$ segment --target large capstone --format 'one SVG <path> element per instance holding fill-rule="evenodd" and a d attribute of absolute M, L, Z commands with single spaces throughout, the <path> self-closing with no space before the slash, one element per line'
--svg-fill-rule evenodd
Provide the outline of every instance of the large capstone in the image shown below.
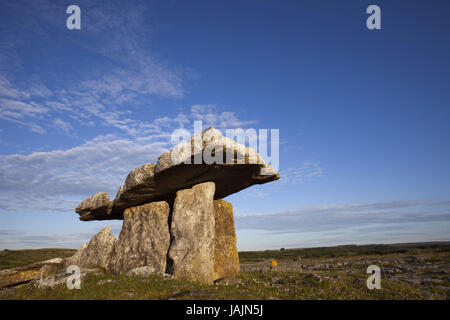
<path fill-rule="evenodd" d="M 169 225 L 168 226 L 170 208 L 166 202 L 160 201 L 125 209 L 122 229 L 116 243 L 107 270 L 113 273 L 125 273 L 133 269 L 146 266 L 151 267 L 157 272 L 165 272 L 166 268 L 166 260 L 170 242 Z"/>
<path fill-rule="evenodd" d="M 94 220 L 123 219 L 123 213 L 126 208 L 137 206 L 156 201 L 165 201 L 172 203 L 178 190 L 186 189 L 204 182 L 214 182 L 216 187 L 214 199 L 220 199 L 256 184 L 262 184 L 279 179 L 279 174 L 269 165 L 265 163 L 256 151 L 221 135 L 219 131 L 212 127 L 194 136 L 190 140 L 176 146 L 160 156 L 156 165 L 149 163 L 132 170 L 118 191 L 115 200 L 111 202 L 105 193 L 99 193 L 81 203 L 76 212 L 80 214 L 80 220 Z"/>
<path fill-rule="evenodd" d="M 171 220 L 171 232 L 172 240 L 168 256 L 170 265 L 167 271 L 178 279 L 193 280 L 211 284 L 214 280 L 214 246 L 215 224 L 214 206 L 213 201 L 215 189 L 215 184 L 212 182 L 206 182 L 195 186 L 189 189 L 181 190 L 176 193 Z"/>

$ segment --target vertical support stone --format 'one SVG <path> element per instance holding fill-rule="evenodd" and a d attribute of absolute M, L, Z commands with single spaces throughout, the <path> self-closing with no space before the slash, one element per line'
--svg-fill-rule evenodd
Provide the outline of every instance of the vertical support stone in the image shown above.
<path fill-rule="evenodd" d="M 214 280 L 214 248 L 215 222 L 214 205 L 213 201 L 215 190 L 215 185 L 212 181 L 196 185 L 189 189 L 181 190 L 177 192 L 173 207 L 171 223 L 171 230 L 172 242 L 170 246 L 168 257 L 171 261 L 171 271 L 174 277 L 178 279 L 193 280 L 211 284 Z"/>
<path fill-rule="evenodd" d="M 215 218 L 215 242 L 214 263 L 215 279 L 223 278 L 228 276 L 230 277 L 234 277 L 238 275 L 240 270 L 238 253 L 236 245 L 236 235 L 233 214 L 233 208 L 231 203 L 223 200 L 214 200 Z"/>
<path fill-rule="evenodd" d="M 160 201 L 129 208 L 124 211 L 124 220 L 121 232 L 114 248 L 108 267 L 108 271 L 115 273 L 124 273 L 135 268 L 145 266 L 150 266 L 154 268 L 156 272 L 165 272 L 166 266 L 166 258 L 170 243 L 170 238 L 168 221 L 170 208 L 166 201 Z"/>

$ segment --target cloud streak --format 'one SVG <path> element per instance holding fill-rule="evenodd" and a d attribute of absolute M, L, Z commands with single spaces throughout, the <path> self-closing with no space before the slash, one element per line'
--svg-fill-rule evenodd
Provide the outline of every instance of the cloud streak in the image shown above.
<path fill-rule="evenodd" d="M 262 230 L 271 234 L 278 233 L 290 233 L 320 231 L 330 231 L 338 229 L 358 226 L 379 225 L 385 225 L 407 223 L 420 223 L 434 221 L 450 222 L 450 201 L 438 202 L 414 201 L 392 201 L 367 204 L 342 204 L 322 206 L 302 207 L 285 210 L 277 212 L 265 213 L 244 214 L 236 215 L 237 226 L 241 229 L 249 229 Z"/>
<path fill-rule="evenodd" d="M 275 212 L 246 214 L 235 214 L 235 219 L 238 236 L 238 246 L 240 250 L 255 250 L 310 247 L 351 244 L 390 243 L 436 241 L 450 241 L 450 201 L 437 202 L 425 201 L 391 201 L 363 204 L 339 204 L 320 206 L 299 207 Z"/>
<path fill-rule="evenodd" d="M 197 116 L 190 114 L 180 114 L 174 118 L 160 118 L 151 123 L 135 122 L 124 122 L 123 125 L 128 127 L 128 134 L 122 135 L 111 134 L 98 136 L 78 146 L 64 150 L 56 150 L 44 152 L 35 152 L 28 154 L 14 154 L 0 155 L 0 210 L 5 211 L 32 210 L 45 211 L 72 211 L 82 199 L 97 192 L 108 192 L 113 200 L 119 187 L 124 181 L 130 170 L 145 163 L 156 162 L 158 157 L 172 146 L 170 139 L 170 133 L 181 125 L 192 125 Z M 245 123 L 234 116 L 232 123 L 223 123 L 223 125 L 231 125 L 236 123 Z M 59 125 L 64 130 L 67 124 L 62 121 Z M 203 127 L 209 126 L 207 121 Z"/>
<path fill-rule="evenodd" d="M 280 172 L 281 180 L 280 178 L 280 183 L 295 184 L 303 183 L 312 179 L 321 177 L 324 173 L 324 169 L 319 162 L 315 162 L 308 160 L 306 160 L 297 167 L 288 168 Z"/>
<path fill-rule="evenodd" d="M 158 156 L 170 147 L 170 134 L 176 128 L 190 128 L 195 120 L 203 120 L 205 126 L 213 125 L 219 128 L 245 126 L 252 122 L 241 120 L 234 112 L 222 111 L 214 104 L 194 105 L 186 112 L 180 112 L 173 117 L 164 116 L 148 121 L 134 115 L 153 107 L 152 101 L 155 97 L 175 100 L 184 97 L 185 91 L 179 67 L 172 67 L 157 58 L 150 46 L 152 31 L 146 17 L 151 5 L 145 1 L 132 1 L 123 15 L 123 1 L 94 2 L 81 0 L 77 3 L 82 9 L 82 30 L 68 33 L 60 18 L 65 16 L 65 5 L 54 1 L 37 0 L 33 1 L 16 1 L 1 4 L 2 13 L 16 17 L 5 30 L 0 28 L 0 119 L 25 127 L 32 132 L 43 135 L 44 140 L 50 133 L 75 137 L 83 143 L 67 149 L 25 154 L 0 154 L 0 211 L 32 210 L 43 211 L 72 211 L 78 202 L 95 192 L 104 191 L 109 193 L 112 199 L 130 170 L 145 163 L 156 161 Z M 55 61 L 55 66 L 25 66 L 22 59 L 23 49 L 27 44 L 21 37 L 11 38 L 8 33 L 14 28 L 14 34 L 26 34 L 30 41 L 39 41 L 39 47 L 51 46 L 56 40 L 61 47 L 74 48 L 96 68 L 74 68 L 65 70 L 71 66 L 57 64 L 60 59 L 50 49 L 39 53 L 48 55 L 50 60 Z M 91 137 L 81 139 L 83 128 L 96 129 Z"/>
<path fill-rule="evenodd" d="M 58 150 L 47 152 L 37 152 L 26 155 L 13 154 L 0 156 L 0 209 L 5 210 L 31 209 L 40 210 L 68 211 L 73 209 L 76 202 L 72 198 L 79 199 L 87 195 L 100 191 L 107 191 L 114 197 L 117 190 L 130 170 L 144 163 L 153 161 L 165 150 L 166 142 L 141 143 L 127 139 L 111 139 L 115 137 L 98 137 L 79 146 L 66 150 Z"/>
<path fill-rule="evenodd" d="M 90 30 L 79 37 L 62 35 L 60 21 L 61 13 L 65 13 L 64 4 L 47 1 L 21 1 L 12 3 L 4 4 L 3 10 L 11 15 L 18 15 L 25 21 L 18 21 L 8 28 L 14 28 L 32 35 L 44 43 L 48 42 L 50 33 L 59 35 L 62 45 L 76 46 L 85 51 L 91 61 L 99 66 L 90 72 L 88 67 L 84 73 L 72 71 L 70 81 L 64 89 L 59 82 L 51 83 L 43 79 L 56 77 L 65 80 L 51 68 L 38 68 L 38 71 L 27 70 L 26 78 L 22 76 L 21 68 L 11 70 L 9 66 L 12 58 L 21 64 L 21 56 L 18 52 L 24 43 L 12 39 L 0 42 L 0 48 L 2 52 L 0 64 L 0 119 L 12 122 L 28 127 L 31 131 L 43 134 L 50 128 L 64 129 L 68 134 L 71 124 L 67 121 L 77 121 L 80 125 L 99 120 L 110 126 L 129 131 L 144 126 L 140 122 L 130 119 L 124 109 L 148 108 L 151 97 L 156 96 L 176 99 L 184 96 L 183 82 L 177 72 L 157 60 L 142 40 L 150 37 L 151 31 L 143 21 L 148 5 L 145 1 L 133 1 L 126 15 L 123 14 L 120 1 L 111 1 L 93 4 L 86 1 L 77 3 L 90 14 L 83 15 L 83 29 Z M 64 128 L 61 121 L 65 122 Z"/>
<path fill-rule="evenodd" d="M 4 248 L 11 249 L 22 249 L 27 248 L 31 249 L 36 248 L 78 248 L 85 242 L 89 241 L 94 235 L 100 231 L 100 229 L 89 228 L 86 232 L 76 232 L 61 234 L 57 233 L 45 234 L 37 234 L 32 232 L 13 229 L 0 229 L 0 249 Z M 115 225 L 111 229 L 113 235 L 117 237 L 120 232 L 120 226 Z"/>

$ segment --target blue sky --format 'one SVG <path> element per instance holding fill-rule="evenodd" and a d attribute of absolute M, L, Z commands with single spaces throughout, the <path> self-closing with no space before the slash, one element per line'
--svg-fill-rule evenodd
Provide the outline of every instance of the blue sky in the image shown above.
<path fill-rule="evenodd" d="M 450 6 L 447 1 L 255 1 L 2 1 L 0 5 L 0 248 L 78 247 L 104 226 L 112 225 L 115 235 L 120 231 L 121 221 L 81 222 L 73 210 L 80 201 L 96 192 L 107 191 L 112 198 L 130 170 L 145 163 L 155 162 L 160 154 L 171 147 L 170 135 L 177 127 L 192 130 L 194 120 L 202 120 L 204 127 L 280 129 L 280 181 L 250 188 L 228 197 L 234 206 L 239 250 L 339 245 L 353 243 L 379 243 L 450 240 L 450 55 L 449 26 Z M 66 9 L 71 3 L 81 7 L 81 30 L 68 30 Z M 368 30 L 366 8 L 375 3 L 381 8 L 381 30 Z"/>

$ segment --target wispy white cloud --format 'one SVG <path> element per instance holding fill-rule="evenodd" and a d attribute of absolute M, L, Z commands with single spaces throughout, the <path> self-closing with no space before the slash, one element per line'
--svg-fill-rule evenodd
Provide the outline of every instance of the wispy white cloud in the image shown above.
<path fill-rule="evenodd" d="M 90 30 L 81 37 L 64 37 L 60 39 L 69 45 L 75 45 L 92 55 L 91 59 L 107 63 L 108 67 L 100 67 L 90 71 L 88 67 L 83 74 L 72 74 L 72 83 L 65 88 L 61 83 L 50 83 L 43 80 L 42 74 L 60 77 L 50 69 L 41 70 L 37 73 L 32 73 L 28 70 L 25 78 L 20 76 L 20 70 L 11 70 L 7 61 L 0 62 L 0 98 L 0 118 L 26 126 L 32 131 L 43 133 L 49 128 L 61 128 L 62 121 L 66 122 L 65 131 L 69 133 L 69 121 L 77 121 L 82 125 L 92 125 L 93 121 L 101 121 L 107 125 L 131 132 L 143 129 L 145 124 L 132 119 L 123 109 L 149 108 L 150 97 L 155 96 L 170 98 L 181 98 L 184 94 L 183 83 L 178 71 L 155 58 L 144 39 L 149 39 L 151 31 L 145 23 L 145 14 L 150 4 L 144 1 L 132 1 L 125 16 L 121 10 L 122 1 L 108 1 L 108 3 L 94 3 L 82 0 L 78 4 L 90 14 L 83 14 L 83 29 Z M 5 4 L 3 9 L 26 17 L 22 23 L 10 27 L 17 27 L 33 36 L 44 41 L 48 41 L 50 31 L 53 36 L 60 34 L 61 24 L 60 14 L 65 12 L 64 3 L 40 0 L 38 1 L 21 1 Z M 23 47 L 24 41 L 6 40 L 7 32 L 3 29 L 0 44 L 0 59 L 21 61 L 21 56 L 16 48 Z"/>
<path fill-rule="evenodd" d="M 279 183 L 295 184 L 302 183 L 308 181 L 312 179 L 321 177 L 324 173 L 324 169 L 319 162 L 315 162 L 307 160 L 305 160 L 297 167 L 291 167 L 281 171 L 280 174 L 281 178 Z"/>
<path fill-rule="evenodd" d="M 33 102 L 28 103 L 17 100 L 8 99 L 0 98 L 0 116 L 2 119 L 14 121 L 18 119 L 22 119 L 28 117 L 35 117 L 46 113 L 50 110 L 43 106 L 41 106 Z"/>
<path fill-rule="evenodd" d="M 192 116 L 195 120 L 199 120 L 203 121 L 206 126 L 213 126 L 219 129 L 223 130 L 229 128 L 244 128 L 257 122 L 254 120 L 245 120 L 239 119 L 235 112 L 223 111 L 218 111 L 219 107 L 215 104 L 197 104 L 191 106 L 191 112 Z"/>
<path fill-rule="evenodd" d="M 102 191 L 109 192 L 112 198 L 130 170 L 144 163 L 155 162 L 158 156 L 170 146 L 170 135 L 173 130 L 181 127 L 191 129 L 194 120 L 203 120 L 204 127 L 212 125 L 221 129 L 225 128 L 244 127 L 255 122 L 241 120 L 238 114 L 224 110 L 214 104 L 188 106 L 186 111 L 168 115 L 163 114 L 154 120 L 144 120 L 134 115 L 153 107 L 152 98 L 180 99 L 186 92 L 180 68 L 157 58 L 149 41 L 152 35 L 145 16 L 151 6 L 147 1 L 133 1 L 127 13 L 123 14 L 121 1 L 96 2 L 80 0 L 77 4 L 82 8 L 82 29 L 79 34 L 70 32 L 70 38 L 61 25 L 61 13 L 65 13 L 65 3 L 43 0 L 10 2 L 4 5 L 5 12 L 20 13 L 20 22 L 15 22 L 13 26 L 44 43 L 50 39 L 60 39 L 62 44 L 78 48 L 94 63 L 98 62 L 98 67 L 70 73 L 70 81 L 49 81 L 48 79 L 65 79 L 58 69 L 47 68 L 11 69 L 7 63 L 0 62 L 0 118 L 26 127 L 31 131 L 42 134 L 55 132 L 59 134 L 76 135 L 85 142 L 67 149 L 23 154 L 6 154 L 0 156 L 0 209 L 4 211 L 31 210 L 72 211 L 77 201 L 96 192 Z M 1 30 L 0 59 L 13 59 L 21 64 L 20 49 L 27 43 L 8 37 L 8 31 Z M 82 134 L 82 127 L 95 127 L 95 136 L 87 138 Z"/>
<path fill-rule="evenodd" d="M 363 204 L 334 204 L 292 208 L 275 212 L 257 213 L 241 213 L 235 214 L 235 220 L 238 236 L 238 246 L 240 250 L 260 250 L 269 249 L 332 246 L 347 244 L 390 243 L 435 241 L 450 241 L 450 201 L 435 202 L 431 201 L 389 201 Z"/>
<path fill-rule="evenodd" d="M 71 124 L 70 123 L 63 120 L 59 118 L 56 118 L 53 122 L 55 126 L 59 128 L 65 132 L 68 133 L 73 129 Z"/>
<path fill-rule="evenodd" d="M 387 226 L 392 224 L 411 223 L 418 223 L 434 221 L 441 221 L 450 227 L 450 201 L 439 202 L 417 201 L 392 201 L 388 202 L 383 202 L 364 204 L 346 204 L 326 205 L 294 208 L 276 212 L 245 214 L 240 214 L 236 215 L 236 222 L 239 228 L 244 229 L 254 229 L 261 230 L 272 233 L 292 233 L 318 231 L 322 232 L 358 226 L 378 225 L 380 230 Z"/>
<path fill-rule="evenodd" d="M 47 152 L 37 152 L 26 155 L 13 154 L 0 156 L 0 175 L 2 183 L 0 187 L 0 209 L 9 211 L 22 209 L 60 211 L 72 211 L 78 202 L 85 196 L 101 191 L 109 192 L 114 197 L 117 190 L 130 170 L 144 163 L 155 161 L 160 154 L 166 150 L 167 142 L 140 143 L 127 139 L 119 139 L 112 137 L 99 137 L 79 146 L 66 150 L 58 150 Z"/>
<path fill-rule="evenodd" d="M 15 98 L 15 99 L 19 98 L 23 96 L 22 92 L 16 88 L 14 86 L 5 76 L 1 75 L 0 76 L 0 96 L 11 98 Z"/>
<path fill-rule="evenodd" d="M 74 45 L 91 54 L 94 61 L 101 61 L 100 65 L 107 64 L 91 71 L 87 67 L 83 74 L 72 74 L 70 85 L 45 81 L 41 74 L 27 74 L 26 79 L 16 77 L 20 72 L 5 72 L 12 70 L 8 69 L 0 76 L 0 118 L 28 127 L 33 132 L 45 133 L 50 129 L 57 129 L 69 133 L 76 123 L 81 126 L 92 126 L 101 122 L 107 132 L 112 128 L 118 129 L 125 134 L 136 138 L 163 133 L 160 129 L 165 126 L 187 126 L 190 120 L 203 120 L 205 125 L 211 125 L 220 129 L 249 126 L 253 121 L 244 121 L 234 112 L 222 110 L 215 104 L 192 105 L 190 112 L 180 113 L 174 117 L 162 117 L 150 123 L 133 117 L 133 112 L 142 109 L 152 108 L 151 98 L 155 96 L 173 99 L 182 98 L 185 94 L 180 66 L 172 66 L 156 57 L 150 45 L 152 33 L 146 18 L 151 6 L 148 2 L 138 0 L 129 5 L 127 15 L 122 14 L 122 1 L 109 1 L 105 3 L 96 3 L 80 0 L 79 4 L 82 8 L 83 20 L 82 24 L 83 36 L 63 37 L 60 41 L 67 41 L 67 45 Z M 65 11 L 64 4 L 42 0 L 37 1 L 23 1 L 7 4 L 4 10 L 12 10 L 26 17 L 26 23 L 16 26 L 31 33 L 37 38 L 47 41 L 49 31 L 54 36 L 60 32 L 60 14 Z M 11 40 L 0 42 L 0 48 L 20 61 L 21 57 L 16 48 L 23 46 L 24 42 Z M 43 72 L 52 75 L 52 70 L 46 68 Z"/>
<path fill-rule="evenodd" d="M 80 247 L 82 243 L 89 241 L 94 235 L 101 230 L 94 228 L 87 228 L 87 230 L 83 232 L 59 233 L 58 232 L 42 234 L 28 231 L 13 229 L 0 229 L 0 249 L 6 248 L 11 249 L 23 249 L 27 248 L 31 249 L 36 248 L 71 248 L 76 249 Z M 112 229 L 111 230 L 113 235 L 117 237 L 120 231 L 120 226 L 111 224 Z"/>
<path fill-rule="evenodd" d="M 44 152 L 35 152 L 28 154 L 14 154 L 0 155 L 0 210 L 6 211 L 29 210 L 52 211 L 72 211 L 82 199 L 97 192 L 108 192 L 113 199 L 118 189 L 131 169 L 149 162 L 156 162 L 158 157 L 172 145 L 170 137 L 172 131 L 177 128 L 179 124 L 193 123 L 195 117 L 191 114 L 180 114 L 174 118 L 163 117 L 156 119 L 152 124 L 133 120 L 107 119 L 111 122 L 116 121 L 117 126 L 126 126 L 125 135 L 114 134 L 100 135 L 78 146 L 69 149 Z M 55 125 L 64 130 L 71 130 L 70 125 L 62 120 L 56 119 Z"/>

